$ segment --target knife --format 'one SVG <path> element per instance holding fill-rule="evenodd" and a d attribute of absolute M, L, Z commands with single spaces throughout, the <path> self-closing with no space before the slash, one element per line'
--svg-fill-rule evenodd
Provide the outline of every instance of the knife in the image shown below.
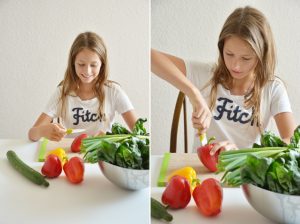
<path fill-rule="evenodd" d="M 77 133 L 81 133 L 86 131 L 86 129 L 73 129 L 69 128 L 68 130 L 67 128 L 66 134 L 72 134 Z"/>
<path fill-rule="evenodd" d="M 201 134 L 199 135 L 199 139 L 201 144 L 201 146 L 203 146 L 207 144 L 207 140 L 206 133 Z"/>

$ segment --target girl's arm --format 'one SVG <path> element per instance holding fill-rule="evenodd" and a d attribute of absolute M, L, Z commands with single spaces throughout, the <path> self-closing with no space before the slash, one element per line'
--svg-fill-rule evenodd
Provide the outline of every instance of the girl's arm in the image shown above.
<path fill-rule="evenodd" d="M 186 78 L 186 68 L 183 59 L 167 54 L 160 52 L 156 50 L 152 49 L 151 52 L 151 68 L 152 72 L 161 78 L 165 80 L 187 95 L 193 107 L 192 122 L 193 120 L 193 128 L 200 129 L 200 133 L 205 133 L 209 126 L 212 116 L 208 106 L 205 100 L 198 89 L 191 81 Z"/>
<path fill-rule="evenodd" d="M 28 132 L 28 136 L 31 141 L 38 141 L 41 137 L 45 137 L 53 141 L 59 141 L 63 138 L 66 133 L 66 129 L 59 124 L 53 123 L 51 123 L 53 119 L 51 117 L 44 113 L 42 113 L 37 120 L 33 126 Z"/>
<path fill-rule="evenodd" d="M 186 75 L 186 68 L 183 59 L 164 53 L 160 52 L 156 50 L 152 49 L 151 52 L 151 68 L 152 72 L 161 78 L 165 80 L 187 95 L 189 97 L 193 97 L 193 96 L 198 94 L 199 90 L 185 77 Z"/>
<path fill-rule="evenodd" d="M 131 111 L 128 111 L 122 114 L 122 116 L 127 125 L 130 129 L 132 131 L 137 120 L 137 118 L 136 114 L 134 110 L 129 110 Z"/>
<path fill-rule="evenodd" d="M 286 143 L 290 143 L 290 139 L 293 135 L 293 133 L 296 127 L 296 124 L 294 118 L 293 113 L 289 112 L 284 112 L 276 115 L 274 117 L 277 127 L 278 130 L 281 137 Z"/>

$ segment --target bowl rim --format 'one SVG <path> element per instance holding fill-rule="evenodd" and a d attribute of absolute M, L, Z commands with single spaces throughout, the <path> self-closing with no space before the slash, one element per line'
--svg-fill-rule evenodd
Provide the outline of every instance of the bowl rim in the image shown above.
<path fill-rule="evenodd" d="M 98 160 L 98 165 L 102 173 L 106 178 L 107 179 L 115 185 L 121 188 L 132 191 L 141 190 L 150 187 L 149 169 L 147 170 L 130 169 L 118 166 L 102 160 Z M 110 173 L 114 171 L 118 173 L 126 174 L 127 177 L 128 174 L 133 175 L 143 176 L 142 180 L 143 179 L 145 178 L 146 182 L 141 180 L 141 184 L 135 185 L 137 186 L 133 185 L 131 181 L 127 182 L 128 181 L 120 181 L 120 179 L 117 180 L 108 173 Z M 125 178 L 120 178 L 123 179 Z"/>
<path fill-rule="evenodd" d="M 126 170 L 130 170 L 133 171 L 131 170 L 136 171 L 150 171 L 150 169 L 134 169 L 122 167 L 108 162 L 103 160 L 99 160 L 98 163 L 100 166 L 100 163 L 105 163 L 115 167 L 121 168 Z"/>
<path fill-rule="evenodd" d="M 246 184 L 242 184 L 242 188 L 244 189 L 243 185 L 244 186 L 250 185 L 250 187 L 255 187 L 260 189 L 261 190 L 265 191 L 279 195 L 293 197 L 300 197 L 300 195 L 294 195 L 281 193 L 269 190 L 253 184 L 251 183 L 244 183 Z"/>

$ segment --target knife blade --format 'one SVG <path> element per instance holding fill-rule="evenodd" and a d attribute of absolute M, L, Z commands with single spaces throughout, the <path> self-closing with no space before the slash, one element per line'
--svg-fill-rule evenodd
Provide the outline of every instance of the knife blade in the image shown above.
<path fill-rule="evenodd" d="M 69 128 L 68 130 L 67 128 L 66 134 L 72 134 L 77 133 L 81 133 L 86 131 L 86 129 L 73 129 Z"/>
<path fill-rule="evenodd" d="M 201 134 L 199 135 L 199 139 L 201 144 L 201 146 L 203 146 L 207 144 L 207 140 L 206 133 Z"/>

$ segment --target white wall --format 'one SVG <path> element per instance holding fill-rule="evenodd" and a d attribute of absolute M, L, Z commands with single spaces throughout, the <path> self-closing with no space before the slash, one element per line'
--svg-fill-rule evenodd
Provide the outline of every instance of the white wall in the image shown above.
<path fill-rule="evenodd" d="M 219 33 L 225 20 L 234 9 L 241 6 L 249 5 L 262 11 L 267 17 L 272 28 L 276 43 L 278 59 L 276 74 L 286 82 L 290 99 L 296 120 L 297 124 L 300 124 L 300 100 L 299 102 L 300 90 L 299 86 L 300 56 L 300 33 L 299 29 L 300 25 L 300 2 L 296 0 L 266 0 L 262 1 L 238 0 L 223 1 L 217 0 L 152 0 L 151 11 L 151 43 L 152 47 L 184 58 L 205 61 L 215 61 L 217 58 L 217 42 Z M 169 143 L 171 124 L 175 103 L 178 91 L 173 87 L 152 74 L 151 79 L 151 106 L 152 154 L 160 154 L 169 150 Z M 190 120 L 191 109 L 189 106 L 189 118 L 188 116 L 190 142 L 189 140 L 189 148 L 191 151 L 192 143 L 193 131 Z M 183 136 L 181 127 L 179 135 L 178 150 L 183 150 Z"/>
<path fill-rule="evenodd" d="M 0 87 L 0 138 L 27 138 L 27 131 L 33 124 L 45 106 L 47 101 L 57 85 L 63 78 L 66 67 L 69 50 L 74 39 L 80 32 L 93 31 L 103 37 L 108 49 L 110 69 L 110 79 L 119 82 L 130 98 L 139 116 L 149 118 L 149 55 L 148 51 L 150 40 L 149 34 L 150 30 L 149 22 L 150 5 L 148 0 L 84 0 L 28 0 L 24 1 L 12 0 L 0 0 L 0 7 Z M 122 121 L 120 115 L 116 121 Z"/>

